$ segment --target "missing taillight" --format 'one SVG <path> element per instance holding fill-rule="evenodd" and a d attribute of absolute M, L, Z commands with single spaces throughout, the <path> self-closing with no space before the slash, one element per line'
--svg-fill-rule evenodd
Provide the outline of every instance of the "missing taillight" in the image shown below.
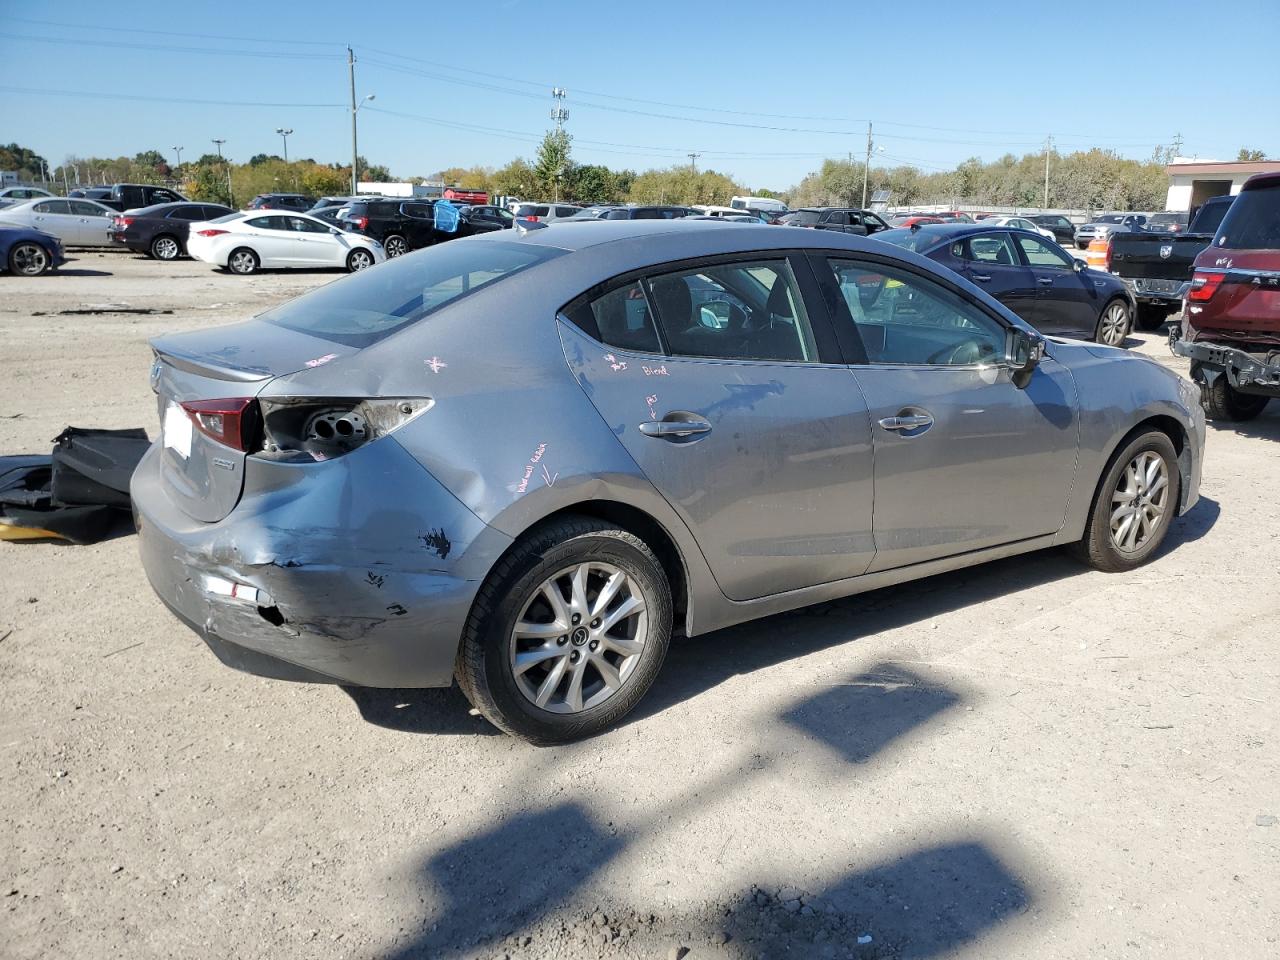
<path fill-rule="evenodd" d="M 263 415 L 264 435 L 260 455 L 274 460 L 295 461 L 323 461 L 344 455 L 397 429 L 428 410 L 435 402 L 429 398 L 324 399 L 313 398 L 260 398 L 258 402 Z"/>
<path fill-rule="evenodd" d="M 1210 300 L 1226 278 L 1226 274 L 1222 272 L 1197 271 L 1193 272 L 1193 277 L 1187 295 L 1187 300 L 1195 302 L 1201 302 Z"/>

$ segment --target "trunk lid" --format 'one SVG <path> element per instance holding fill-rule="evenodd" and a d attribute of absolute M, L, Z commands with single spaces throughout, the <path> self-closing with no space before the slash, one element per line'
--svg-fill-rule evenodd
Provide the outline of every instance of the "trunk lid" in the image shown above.
<path fill-rule="evenodd" d="M 1138 233 L 1119 232 L 1111 235 L 1111 271 L 1122 278 L 1188 281 L 1191 277 L 1192 265 L 1196 258 L 1208 245 L 1212 238 L 1206 235 Z"/>
<path fill-rule="evenodd" d="M 247 452 L 218 441 L 200 430 L 182 405 L 202 401 L 255 398 L 275 378 L 332 362 L 358 351 L 354 348 L 257 320 L 240 324 L 156 338 L 150 343 L 155 354 L 151 377 L 161 423 L 161 476 L 168 494 L 181 509 L 196 520 L 213 523 L 226 517 L 239 501 L 243 488 Z M 251 404 L 245 414 L 257 418 L 256 404 Z"/>

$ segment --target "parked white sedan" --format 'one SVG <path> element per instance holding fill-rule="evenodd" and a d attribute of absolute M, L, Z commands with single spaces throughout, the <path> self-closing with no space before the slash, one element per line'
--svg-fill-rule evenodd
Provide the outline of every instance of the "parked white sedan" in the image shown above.
<path fill-rule="evenodd" d="M 191 224 L 186 251 L 192 257 L 243 275 L 251 274 L 261 269 L 334 267 L 354 272 L 384 261 L 386 256 L 381 244 L 365 236 L 340 230 L 314 217 L 298 213 L 241 211 L 210 221 Z"/>
<path fill-rule="evenodd" d="M 0 208 L 0 223 L 11 226 L 21 226 L 39 230 L 59 238 L 65 246 L 109 246 L 113 244 L 107 230 L 117 212 L 93 200 L 56 198 L 30 199 Z"/>
<path fill-rule="evenodd" d="M 1057 243 L 1056 235 L 1050 230 L 1042 227 L 1024 217 L 998 215 L 984 218 L 979 222 L 984 226 L 998 226 L 1026 230 L 1040 235 Z"/>

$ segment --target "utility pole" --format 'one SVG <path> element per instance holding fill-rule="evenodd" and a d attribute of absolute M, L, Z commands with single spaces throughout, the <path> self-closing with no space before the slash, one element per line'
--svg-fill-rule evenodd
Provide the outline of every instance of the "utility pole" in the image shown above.
<path fill-rule="evenodd" d="M 1173 141 L 1173 150 L 1175 158 L 1181 155 L 1181 152 L 1183 144 L 1183 135 L 1179 132 L 1175 134 Z"/>
<path fill-rule="evenodd" d="M 284 162 L 288 165 L 287 137 L 294 132 L 292 128 L 277 128 L 276 133 L 282 136 L 284 155 Z"/>
<path fill-rule="evenodd" d="M 222 148 L 226 141 L 224 138 L 216 138 L 211 140 L 216 146 L 220 163 L 224 165 L 227 179 L 228 199 L 228 206 L 234 207 L 234 203 L 231 176 L 230 165 L 225 163 L 223 157 Z"/>
<path fill-rule="evenodd" d="M 862 194 L 862 209 L 866 209 L 867 203 L 869 164 L 873 147 L 872 130 L 872 123 L 868 121 L 868 127 L 866 151 L 866 159 L 864 165 L 863 187 Z"/>
<path fill-rule="evenodd" d="M 181 167 L 181 153 L 184 147 L 180 146 L 173 146 L 172 149 L 174 149 L 177 158 L 177 162 L 176 166 Z"/>
<path fill-rule="evenodd" d="M 357 125 L 357 103 L 355 97 L 355 89 L 354 68 L 355 60 L 352 48 L 348 46 L 348 58 L 351 106 L 352 161 L 351 190 L 352 197 L 357 194 L 358 166 Z"/>
<path fill-rule="evenodd" d="M 686 155 L 690 158 L 693 172 L 696 177 L 697 171 L 696 161 L 702 154 L 695 152 L 691 152 Z"/>
<path fill-rule="evenodd" d="M 1048 208 L 1050 155 L 1053 143 L 1053 139 L 1051 135 L 1046 138 L 1045 151 L 1044 200 L 1043 201 L 1042 212 Z"/>

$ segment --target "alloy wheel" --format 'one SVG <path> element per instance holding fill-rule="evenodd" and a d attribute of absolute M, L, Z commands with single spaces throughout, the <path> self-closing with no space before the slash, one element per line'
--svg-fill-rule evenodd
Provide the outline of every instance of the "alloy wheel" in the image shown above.
<path fill-rule="evenodd" d="M 1146 450 L 1136 455 L 1121 474 L 1112 496 L 1111 539 L 1116 548 L 1123 553 L 1131 554 L 1140 551 L 1158 530 L 1167 511 L 1170 487 L 1168 467 L 1164 458 L 1154 451 Z"/>
<path fill-rule="evenodd" d="M 1099 340 L 1106 345 L 1119 346 L 1123 344 L 1127 333 L 1128 321 L 1128 311 L 1123 303 L 1117 302 L 1107 307 L 1102 319 L 1099 334 Z"/>
<path fill-rule="evenodd" d="M 177 241 L 170 237 L 162 237 L 153 242 L 152 251 L 156 258 L 162 260 L 172 260 L 177 258 L 180 252 L 180 249 Z"/>
<path fill-rule="evenodd" d="M 36 243 L 23 243 L 16 246 L 11 253 L 11 261 L 15 272 L 24 276 L 38 276 L 48 269 L 50 262 L 49 257 L 45 250 Z"/>
<path fill-rule="evenodd" d="M 385 250 L 388 258 L 392 258 L 400 256 L 408 252 L 409 249 L 406 241 L 399 237 L 390 237 L 385 244 Z"/>
<path fill-rule="evenodd" d="M 229 266 L 232 271 L 239 274 L 251 274 L 256 268 L 256 260 L 253 254 L 248 251 L 242 250 L 232 255 Z"/>
<path fill-rule="evenodd" d="M 613 696 L 628 682 L 640 660 L 648 635 L 648 615 L 646 601 L 635 579 L 616 565 L 590 560 L 565 569 L 540 583 L 524 604 L 510 636 L 510 667 L 520 693 L 535 706 L 551 713 L 574 714 L 598 706 Z"/>
<path fill-rule="evenodd" d="M 357 272 L 373 265 L 373 258 L 367 251 L 361 250 L 357 250 L 350 255 L 348 264 L 350 271 Z"/>

